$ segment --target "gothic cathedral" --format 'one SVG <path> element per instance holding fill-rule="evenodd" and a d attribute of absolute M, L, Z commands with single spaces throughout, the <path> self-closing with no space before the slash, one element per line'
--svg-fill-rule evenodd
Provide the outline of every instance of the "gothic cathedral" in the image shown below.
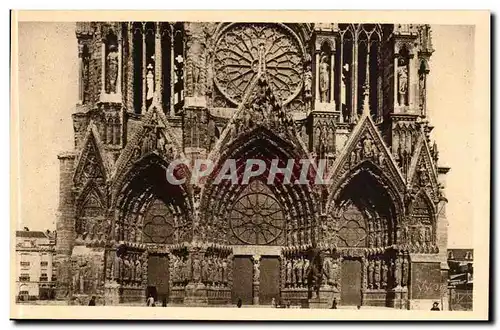
<path fill-rule="evenodd" d="M 147 297 L 168 301 L 168 305 L 195 306 L 231 305 L 241 299 L 242 304 L 267 305 L 273 303 L 326 309 L 335 298 L 339 305 L 376 306 L 409 309 L 431 306 L 434 300 L 446 305 L 447 262 L 446 257 L 448 224 L 445 214 L 444 178 L 449 169 L 438 165 L 438 149 L 429 136 L 433 128 L 427 119 L 426 82 L 433 50 L 429 25 L 370 24 L 131 22 L 83 22 L 75 24 L 79 58 L 79 99 L 72 117 L 75 149 L 60 155 L 60 202 L 57 229 L 58 299 L 81 305 L 94 295 L 101 305 L 144 305 Z M 285 163 L 290 159 L 311 161 L 313 171 L 322 163 L 326 184 L 269 184 L 261 175 L 244 184 L 214 183 L 214 174 L 194 183 L 188 180 L 174 186 L 166 178 L 169 165 L 176 160 L 188 165 L 198 159 L 210 160 L 219 169 L 227 159 L 258 159 Z M 188 166 L 178 169 L 185 178 L 194 175 Z"/>

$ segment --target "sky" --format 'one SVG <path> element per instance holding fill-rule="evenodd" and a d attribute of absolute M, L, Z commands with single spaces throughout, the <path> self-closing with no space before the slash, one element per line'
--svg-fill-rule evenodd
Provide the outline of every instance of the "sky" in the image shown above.
<path fill-rule="evenodd" d="M 18 222 L 18 228 L 28 227 L 32 230 L 55 229 L 59 196 L 59 162 L 56 156 L 62 152 L 72 150 L 74 145 L 71 115 L 74 111 L 77 100 L 78 54 L 74 23 L 61 22 L 21 22 L 19 26 L 19 82 L 20 154 L 21 218 Z M 438 144 L 441 166 L 448 166 L 452 168 L 447 177 L 446 197 L 449 201 L 446 210 L 449 223 L 448 246 L 458 248 L 472 246 L 473 210 L 469 186 L 463 183 L 473 179 L 473 152 L 474 130 L 470 122 L 473 111 L 474 27 L 470 26 L 432 25 L 434 53 L 431 58 L 428 82 L 428 113 L 430 122 L 435 128 L 431 136 Z"/>

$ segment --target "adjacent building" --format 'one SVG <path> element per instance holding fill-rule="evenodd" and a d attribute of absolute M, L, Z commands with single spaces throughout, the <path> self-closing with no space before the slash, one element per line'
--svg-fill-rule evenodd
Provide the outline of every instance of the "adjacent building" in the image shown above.
<path fill-rule="evenodd" d="M 56 279 L 56 269 L 54 268 L 53 259 L 55 251 L 55 233 L 51 232 L 31 231 L 26 228 L 21 231 L 16 231 L 16 299 L 22 301 L 44 299 L 54 299 L 54 290 Z"/>

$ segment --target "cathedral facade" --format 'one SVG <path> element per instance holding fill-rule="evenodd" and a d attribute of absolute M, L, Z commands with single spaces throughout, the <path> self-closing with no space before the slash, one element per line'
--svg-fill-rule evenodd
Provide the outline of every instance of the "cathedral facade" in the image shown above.
<path fill-rule="evenodd" d="M 79 58 L 79 101 L 72 116 L 75 149 L 60 155 L 60 202 L 57 229 L 58 299 L 84 304 L 94 295 L 102 305 L 143 304 L 150 295 L 171 305 L 210 306 L 233 304 L 241 299 L 243 304 L 266 305 L 276 303 L 325 308 L 336 298 L 339 305 L 370 305 L 409 309 L 431 306 L 434 300 L 446 305 L 447 261 L 447 221 L 445 214 L 444 178 L 449 169 L 438 165 L 438 149 L 429 137 L 433 127 L 427 119 L 426 82 L 433 50 L 429 25 L 172 22 L 83 22 L 75 24 Z M 286 167 L 289 160 L 309 162 L 306 184 L 293 184 L 303 174 L 291 168 L 291 182 L 268 183 L 265 171 L 238 185 L 229 180 L 215 182 L 226 161 L 235 160 L 236 177 L 243 177 L 248 158 Z M 191 165 L 199 159 L 214 164 L 214 170 L 201 180 L 190 180 L 198 175 Z M 174 169 L 182 184 L 172 184 L 167 178 L 173 163 L 182 164 Z M 323 182 L 308 179 L 320 175 Z"/>

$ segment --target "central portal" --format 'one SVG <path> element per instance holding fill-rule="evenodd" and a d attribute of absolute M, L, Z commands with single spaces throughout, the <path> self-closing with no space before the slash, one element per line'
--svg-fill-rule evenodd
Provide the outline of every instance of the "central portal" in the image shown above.
<path fill-rule="evenodd" d="M 361 261 L 357 259 L 347 259 L 342 262 L 341 279 L 341 305 L 348 305 L 361 306 L 361 276 L 362 272 Z"/>

